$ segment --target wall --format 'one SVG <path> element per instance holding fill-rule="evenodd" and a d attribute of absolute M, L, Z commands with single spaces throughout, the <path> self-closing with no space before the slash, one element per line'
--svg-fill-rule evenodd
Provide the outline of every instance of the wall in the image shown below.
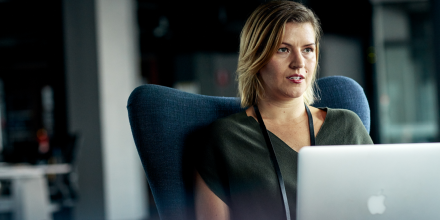
<path fill-rule="evenodd" d="M 145 179 L 131 134 L 125 105 L 130 92 L 134 89 L 138 80 L 138 56 L 135 25 L 135 12 L 134 1 L 126 0 L 64 0 L 64 8 L 65 44 L 68 126 L 70 132 L 78 132 L 82 140 L 79 151 L 77 168 L 80 199 L 76 205 L 74 215 L 76 219 L 86 220 L 113 219 L 138 219 L 145 218 L 147 214 Z"/>

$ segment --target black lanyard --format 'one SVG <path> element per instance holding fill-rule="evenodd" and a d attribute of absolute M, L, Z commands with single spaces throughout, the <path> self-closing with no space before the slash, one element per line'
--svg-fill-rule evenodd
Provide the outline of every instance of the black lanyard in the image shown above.
<path fill-rule="evenodd" d="M 290 220 L 290 211 L 284 182 L 279 166 L 276 155 L 267 130 L 265 126 L 257 105 L 254 105 L 254 109 L 264 137 L 265 139 L 266 144 L 269 150 L 271 159 L 275 169 L 277 175 L 284 204 L 286 215 L 287 220 Z M 315 145 L 315 137 L 314 132 L 313 119 L 309 109 L 306 104 L 305 106 L 308 116 L 309 127 L 311 146 Z"/>

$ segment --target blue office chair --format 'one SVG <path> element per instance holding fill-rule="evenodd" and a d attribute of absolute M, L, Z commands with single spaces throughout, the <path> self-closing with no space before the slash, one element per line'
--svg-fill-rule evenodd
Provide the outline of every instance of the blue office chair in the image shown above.
<path fill-rule="evenodd" d="M 184 155 L 190 154 L 188 140 L 191 135 L 219 118 L 244 110 L 240 107 L 239 98 L 223 97 L 216 97 L 192 94 L 166 87 L 148 84 L 138 87 L 130 95 L 127 106 L 132 131 L 136 146 L 139 154 L 161 219 L 193 219 L 194 207 L 192 185 L 192 170 L 186 158 L 192 158 Z M 318 83 L 320 99 L 312 106 L 319 107 L 342 108 L 351 110 L 358 114 L 369 133 L 370 127 L 370 109 L 362 87 L 352 79 L 341 76 L 333 76 L 319 79 Z"/>

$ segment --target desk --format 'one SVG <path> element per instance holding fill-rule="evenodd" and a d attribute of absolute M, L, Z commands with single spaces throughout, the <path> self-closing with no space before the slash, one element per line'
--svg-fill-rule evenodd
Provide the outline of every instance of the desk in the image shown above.
<path fill-rule="evenodd" d="M 70 172 L 70 166 L 67 164 L 60 164 L 58 165 L 47 165 L 33 166 L 29 165 L 13 166 L 5 165 L 7 166 L 0 166 L 0 179 L 4 179 L 11 180 L 12 194 L 12 200 L 7 201 L 3 199 L 0 202 L 0 211 L 8 209 L 12 211 L 14 220 L 52 220 L 47 181 L 45 175 L 48 174 L 61 174 Z"/>

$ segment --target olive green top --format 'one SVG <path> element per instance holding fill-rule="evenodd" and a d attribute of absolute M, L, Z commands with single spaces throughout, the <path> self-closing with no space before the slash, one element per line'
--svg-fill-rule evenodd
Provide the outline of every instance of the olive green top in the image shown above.
<path fill-rule="evenodd" d="M 206 139 L 209 140 L 199 150 L 196 167 L 202 178 L 213 192 L 229 206 L 232 219 L 244 220 L 249 219 L 286 219 L 281 195 L 277 178 L 273 164 L 258 122 L 252 117 L 246 115 L 245 110 L 216 121 L 208 127 Z M 316 145 L 338 145 L 361 144 L 374 144 L 358 116 L 350 110 L 323 108 L 327 113 L 324 123 L 316 137 Z M 296 218 L 297 160 L 298 154 L 274 134 L 269 131 L 269 135 L 273 145 L 284 180 L 292 219 Z"/>

